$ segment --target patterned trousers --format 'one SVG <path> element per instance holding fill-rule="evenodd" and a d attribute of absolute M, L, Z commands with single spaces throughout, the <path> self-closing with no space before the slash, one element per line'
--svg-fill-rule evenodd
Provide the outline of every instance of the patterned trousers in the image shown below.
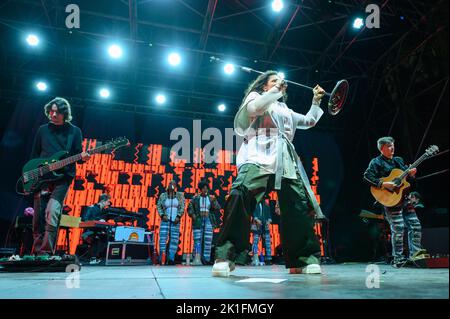
<path fill-rule="evenodd" d="M 270 260 L 272 259 L 271 242 L 270 232 L 271 231 L 267 230 L 263 232 L 265 247 L 265 260 Z M 253 234 L 253 254 L 258 253 L 258 246 L 260 238 L 262 238 L 261 233 L 255 232 Z"/>
<path fill-rule="evenodd" d="M 159 243 L 159 253 L 160 263 L 162 256 L 163 252 L 166 252 L 167 246 L 167 240 L 170 235 L 169 242 L 169 247 L 168 260 L 174 261 L 176 253 L 178 249 L 180 232 L 180 223 L 176 224 L 172 222 L 162 220 L 160 225 L 160 229 L 159 236 L 160 236 Z"/>
<path fill-rule="evenodd" d="M 395 261 L 404 259 L 403 252 L 403 242 L 405 227 L 407 228 L 408 240 L 409 258 L 421 249 L 421 225 L 415 211 L 408 210 L 404 207 L 394 207 L 392 208 L 385 208 L 385 212 L 386 218 L 390 225 L 391 232 L 392 252 Z"/>
<path fill-rule="evenodd" d="M 200 249 L 199 253 L 203 256 L 206 262 L 210 262 L 212 244 L 213 236 L 213 227 L 209 218 L 210 217 L 202 217 L 202 228 L 196 229 L 193 230 L 194 240 L 194 253 L 197 253 L 197 249 Z"/>

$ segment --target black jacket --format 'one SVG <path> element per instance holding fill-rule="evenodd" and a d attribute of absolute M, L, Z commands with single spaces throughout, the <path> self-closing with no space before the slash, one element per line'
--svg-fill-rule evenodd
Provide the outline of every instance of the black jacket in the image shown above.
<path fill-rule="evenodd" d="M 394 168 L 400 169 L 404 171 L 409 167 L 405 165 L 403 158 L 399 157 L 393 157 L 391 160 L 382 155 L 377 156 L 379 157 L 372 159 L 368 167 L 364 173 L 363 177 L 366 182 L 372 186 L 381 187 L 382 183 L 381 178 L 389 176 L 389 175 Z M 406 178 L 409 179 L 409 176 Z"/>
<path fill-rule="evenodd" d="M 82 134 L 80 129 L 70 123 L 66 123 L 63 125 L 55 125 L 52 123 L 45 124 L 39 127 L 35 137 L 32 151 L 31 158 L 47 158 L 60 151 L 68 151 L 69 156 L 77 154 L 82 152 Z M 67 180 L 70 181 L 75 177 L 75 164 L 70 164 L 63 170 Z"/>
<path fill-rule="evenodd" d="M 95 220 L 99 220 L 103 218 L 103 214 L 102 210 L 98 204 L 95 204 L 87 207 L 82 219 L 82 221 L 88 221 Z"/>

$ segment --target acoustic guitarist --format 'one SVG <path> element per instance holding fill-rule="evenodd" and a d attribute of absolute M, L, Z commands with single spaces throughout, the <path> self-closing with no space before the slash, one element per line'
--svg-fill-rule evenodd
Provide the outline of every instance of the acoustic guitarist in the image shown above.
<path fill-rule="evenodd" d="M 426 252 L 421 246 L 421 225 L 414 210 L 412 209 L 407 209 L 407 200 L 405 197 L 399 204 L 393 207 L 384 207 L 385 216 L 390 226 L 391 231 L 392 253 L 394 258 L 393 262 L 393 266 L 399 268 L 406 264 L 408 260 L 404 255 L 403 250 L 403 239 L 405 226 L 408 231 L 408 241 L 409 259 L 413 260 Z M 404 171 L 408 169 L 401 157 L 394 156 L 395 150 L 394 139 L 391 137 L 383 137 L 377 140 L 378 149 L 381 154 L 377 157 L 372 159 L 364 174 L 364 180 L 372 186 L 387 189 L 393 191 L 396 185 L 392 182 L 383 182 L 381 179 L 389 175 L 392 170 L 396 168 Z M 413 180 L 417 172 L 417 168 L 413 168 L 409 172 L 407 179 Z"/>
<path fill-rule="evenodd" d="M 63 173 L 63 178 L 45 185 L 38 190 L 34 192 L 33 236 L 34 240 L 33 247 L 33 253 L 43 259 L 47 259 L 54 254 L 58 227 L 64 201 L 70 185 L 75 175 L 75 163 L 65 167 Z M 82 161 L 87 161 L 91 156 L 86 152 L 82 152 L 82 134 L 80 128 L 70 123 L 72 119 L 70 103 L 65 99 L 60 97 L 56 97 L 44 106 L 44 112 L 50 123 L 40 126 L 35 137 L 32 151 L 31 158 L 44 158 L 49 157 L 59 151 L 68 151 L 70 156 L 81 152 Z"/>

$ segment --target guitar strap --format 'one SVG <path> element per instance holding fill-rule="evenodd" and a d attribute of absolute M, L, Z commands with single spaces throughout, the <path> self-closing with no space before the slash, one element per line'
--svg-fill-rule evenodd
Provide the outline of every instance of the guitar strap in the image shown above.
<path fill-rule="evenodd" d="M 68 136 L 66 149 L 69 153 L 70 155 L 70 152 L 74 137 L 75 133 L 74 135 L 74 128 L 73 126 L 69 124 L 70 125 L 69 136 Z"/>

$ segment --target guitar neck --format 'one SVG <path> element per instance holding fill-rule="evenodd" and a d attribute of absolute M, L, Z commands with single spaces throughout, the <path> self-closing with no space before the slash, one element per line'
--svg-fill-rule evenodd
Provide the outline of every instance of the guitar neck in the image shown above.
<path fill-rule="evenodd" d="M 48 167 L 49 171 L 52 171 L 60 169 L 66 166 L 74 163 L 82 159 L 81 153 L 74 155 L 66 158 L 57 162 L 49 164 Z M 111 147 L 107 144 L 101 146 L 91 150 L 88 150 L 88 153 L 92 155 L 93 154 L 99 153 Z"/>
<path fill-rule="evenodd" d="M 404 179 L 409 173 L 411 169 L 415 168 L 419 165 L 427 158 L 427 154 L 425 153 L 420 157 L 403 172 L 402 175 L 400 175 L 399 179 Z"/>

